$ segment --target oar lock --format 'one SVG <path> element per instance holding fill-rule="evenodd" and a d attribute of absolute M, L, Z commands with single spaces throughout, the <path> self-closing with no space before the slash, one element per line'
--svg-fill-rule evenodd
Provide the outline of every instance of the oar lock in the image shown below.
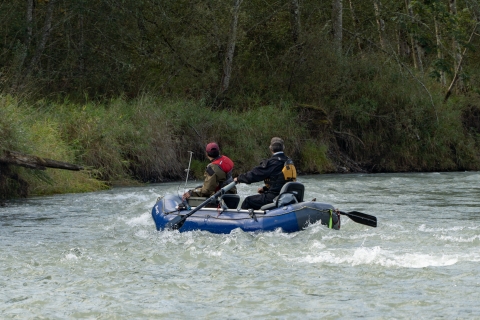
<path fill-rule="evenodd" d="M 177 211 L 187 210 L 191 210 L 191 207 L 187 204 L 189 203 L 180 203 L 175 207 Z"/>

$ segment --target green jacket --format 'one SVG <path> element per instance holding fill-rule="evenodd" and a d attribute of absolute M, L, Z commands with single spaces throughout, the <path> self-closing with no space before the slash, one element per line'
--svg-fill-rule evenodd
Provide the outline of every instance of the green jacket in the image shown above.
<path fill-rule="evenodd" d="M 206 168 L 204 175 L 204 181 L 203 185 L 192 190 L 190 190 L 190 195 L 196 197 L 210 197 L 221 188 L 219 188 L 227 179 L 227 175 L 217 164 L 210 163 Z M 230 190 L 226 193 L 230 193 L 237 194 L 236 186 Z"/>

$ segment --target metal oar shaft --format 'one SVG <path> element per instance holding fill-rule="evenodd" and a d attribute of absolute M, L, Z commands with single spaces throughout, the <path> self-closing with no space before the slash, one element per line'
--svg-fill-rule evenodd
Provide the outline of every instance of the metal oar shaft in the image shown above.
<path fill-rule="evenodd" d="M 224 194 L 231 189 L 236 185 L 235 181 L 220 189 L 220 190 L 205 201 L 189 212 L 188 214 L 181 216 L 180 215 L 176 217 L 171 220 L 166 224 L 165 229 L 170 230 L 175 230 L 180 229 L 183 225 L 186 219 L 209 203 L 215 200 L 215 198 L 223 194 Z"/>

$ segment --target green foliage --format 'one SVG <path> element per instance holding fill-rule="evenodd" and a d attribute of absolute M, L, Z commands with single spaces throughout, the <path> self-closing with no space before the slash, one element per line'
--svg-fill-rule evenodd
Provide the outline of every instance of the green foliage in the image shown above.
<path fill-rule="evenodd" d="M 479 99 L 453 100 L 446 104 L 441 104 L 441 96 L 435 95 L 432 101 L 409 81 L 391 69 L 366 68 L 360 64 L 356 67 L 347 65 L 331 76 L 341 78 L 341 70 L 348 70 L 351 75 L 370 79 L 370 85 L 359 85 L 354 82 L 344 82 L 346 90 L 334 103 L 333 99 L 307 113 L 302 108 L 283 101 L 276 105 L 255 105 L 247 110 L 214 110 L 200 102 L 181 100 L 172 101 L 148 95 L 135 100 L 115 99 L 106 104 L 92 103 L 78 105 L 67 101 L 61 104 L 39 101 L 32 107 L 21 104 L 8 97 L 2 97 L 2 131 L 8 139 L 2 139 L 2 145 L 14 150 L 27 151 L 38 156 L 85 165 L 91 169 L 81 172 L 50 170 L 43 172 L 13 168 L 10 174 L 0 184 L 6 194 L 21 194 L 20 190 L 27 186 L 31 194 L 90 191 L 107 187 L 102 181 L 116 183 L 135 180 L 152 181 L 184 180 L 190 151 L 194 151 L 189 178 L 202 179 L 207 159 L 203 148 L 210 141 L 218 141 L 222 152 L 236 162 L 234 174 L 248 171 L 263 158 L 269 157 L 268 145 L 272 136 L 280 136 L 286 141 L 286 153 L 295 160 L 298 172 L 307 173 L 335 172 L 335 166 L 329 154 L 345 154 L 354 161 L 374 171 L 465 170 L 479 169 L 480 124 L 478 118 L 480 107 L 474 105 Z M 20 179 L 12 179 L 16 174 Z"/>
<path fill-rule="evenodd" d="M 471 145 L 475 144 L 471 137 L 465 137 L 461 121 L 461 111 L 466 102 L 458 101 L 454 104 L 443 104 L 443 94 L 435 83 L 429 83 L 427 79 L 414 79 L 410 73 L 405 73 L 404 69 L 395 64 L 376 65 L 371 62 L 376 59 L 375 55 L 369 56 L 365 55 L 363 60 L 354 62 L 347 59 L 338 59 L 325 55 L 331 68 L 322 79 L 316 92 L 320 91 L 322 97 L 314 96 L 321 102 L 329 123 L 334 130 L 335 142 L 329 141 L 330 147 L 338 148 L 354 160 L 375 171 L 452 170 L 460 164 L 463 168 L 475 169 L 479 164 L 478 150 L 463 147 L 459 149 L 458 145 Z M 418 85 L 418 81 L 424 81 L 428 87 Z"/>
<path fill-rule="evenodd" d="M 296 167 L 300 168 L 304 171 L 310 173 L 318 173 L 331 172 L 334 170 L 334 166 L 332 165 L 331 160 L 327 157 L 328 146 L 322 143 L 313 140 L 309 140 L 304 143 L 302 148 L 301 155 L 301 165 Z"/>
<path fill-rule="evenodd" d="M 35 4 L 31 21 L 27 21 L 26 2 L 13 0 L 0 3 L 0 12 L 5 12 L 0 23 L 0 34 L 3 40 L 0 46 L 0 87 L 2 92 L 27 93 L 36 97 L 56 95 L 73 97 L 80 101 L 86 94 L 97 99 L 108 99 L 125 94 L 130 99 L 139 97 L 145 92 L 153 92 L 168 96 L 215 101 L 223 73 L 226 45 L 230 35 L 232 2 L 214 0 L 209 2 L 173 1 L 148 1 L 126 0 L 121 3 L 89 0 L 64 2 L 41 1 Z M 290 3 L 285 1 L 256 1 L 241 2 L 231 85 L 226 96 L 235 108 L 247 100 L 260 98 L 262 104 L 277 103 L 279 99 L 294 99 L 302 102 L 322 91 L 323 80 L 337 64 L 331 60 L 330 35 L 331 3 L 309 1 L 303 2 L 300 8 L 301 33 L 299 43 L 293 43 L 292 35 Z M 452 13 L 445 1 L 409 1 L 413 17 L 407 10 L 405 2 L 383 0 L 378 16 L 385 24 L 385 40 L 389 49 L 385 52 L 380 50 L 377 24 L 372 22 L 377 18 L 371 2 L 352 2 L 349 9 L 344 3 L 344 39 L 345 57 L 356 63 L 364 54 L 377 53 L 377 64 L 399 59 L 413 68 L 412 56 L 408 51 L 396 53 L 394 48 L 411 47 L 413 38 L 421 45 L 425 68 L 432 68 L 432 75 L 439 71 L 431 62 L 437 59 L 437 49 L 443 53 L 445 61 L 442 66 L 453 70 L 455 49 L 450 45 L 454 39 L 463 48 L 468 48 L 463 70 L 466 74 L 478 69 L 479 62 L 474 53 L 478 45 L 478 40 L 468 41 L 480 10 L 475 1 L 457 2 L 457 13 Z M 53 9 L 53 24 L 49 34 L 44 34 L 49 8 Z M 434 21 L 438 22 L 441 45 L 437 47 Z M 336 78 L 329 86 L 341 85 L 347 78 Z M 474 85 L 478 85 L 477 78 L 470 78 Z M 44 36 L 47 43 L 42 48 Z"/>
<path fill-rule="evenodd" d="M 194 159 L 193 158 L 190 168 L 191 172 L 189 176 L 189 178 L 203 179 L 205 169 L 208 163 L 208 161 L 202 161 Z M 186 169 L 188 168 L 187 166 Z"/>
<path fill-rule="evenodd" d="M 348 9 L 344 1 L 343 55 L 338 55 L 331 43 L 331 2 L 303 1 L 300 7 L 301 32 L 297 43 L 292 38 L 292 15 L 289 1 L 255 0 L 241 3 L 230 88 L 220 95 L 227 41 L 231 36 L 232 3 L 227 1 L 194 2 L 185 0 L 149 1 L 126 0 L 121 3 L 89 0 L 56 2 L 38 1 L 32 13 L 32 21 L 27 21 L 27 1 L 14 0 L 0 2 L 0 12 L 5 13 L 0 20 L 0 113 L 0 150 L 9 149 L 87 165 L 88 173 L 49 172 L 43 173 L 12 169 L 11 174 L 20 176 L 38 193 L 60 192 L 64 190 L 90 190 L 97 187 L 91 178 L 116 183 L 133 179 L 146 182 L 184 179 L 190 151 L 194 152 L 191 176 L 201 180 L 207 159 L 203 150 L 208 141 L 218 141 L 224 154 L 235 160 L 235 173 L 245 172 L 269 155 L 268 142 L 272 136 L 282 136 L 286 142 L 286 151 L 304 172 L 327 172 L 335 170 L 328 155 L 340 155 L 373 171 L 447 170 L 479 169 L 478 95 L 480 91 L 480 71 L 479 38 L 472 35 L 480 9 L 475 1 L 457 2 L 457 12 L 452 12 L 445 1 L 382 1 L 377 17 L 372 2 L 352 1 Z M 444 78 L 450 84 L 458 63 L 458 53 L 465 51 L 458 84 L 447 104 L 443 102 L 446 89 L 439 81 Z M 385 24 L 382 44 L 379 37 L 377 18 Z M 45 28 L 50 7 L 54 24 L 51 29 Z M 16 183 L 11 179 L 2 184 Z M 84 179 L 80 186 L 74 183 Z"/>
<path fill-rule="evenodd" d="M 25 130 L 26 125 L 23 123 L 25 115 L 19 107 L 16 99 L 9 95 L 3 96 L 0 95 L 0 154 L 5 150 L 11 150 L 15 147 L 17 151 L 28 151 L 27 142 L 28 141 Z"/>
<path fill-rule="evenodd" d="M 59 125 L 54 116 L 56 109 L 51 113 L 35 109 L 8 96 L 0 96 L 0 133 L 0 149 L 5 150 L 19 151 L 45 158 L 68 162 L 77 162 L 73 151 L 66 140 L 62 139 Z M 0 189 L 2 196 L 9 197 L 24 196 L 28 194 L 45 194 L 92 191 L 107 188 L 104 182 L 92 178 L 89 171 L 76 172 L 59 170 L 50 170 L 44 171 L 12 167 L 3 167 L 0 173 Z"/>

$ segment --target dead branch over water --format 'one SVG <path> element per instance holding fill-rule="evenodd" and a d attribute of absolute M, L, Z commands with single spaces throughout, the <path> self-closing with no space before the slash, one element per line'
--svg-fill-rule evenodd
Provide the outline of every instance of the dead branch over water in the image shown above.
<path fill-rule="evenodd" d="M 50 168 L 69 170 L 78 171 L 83 169 L 84 167 L 73 164 L 65 162 L 40 157 L 33 155 L 26 154 L 14 151 L 4 151 L 4 154 L 0 156 L 0 163 L 11 165 L 15 165 L 24 167 L 32 169 L 45 170 L 47 167 Z"/>

